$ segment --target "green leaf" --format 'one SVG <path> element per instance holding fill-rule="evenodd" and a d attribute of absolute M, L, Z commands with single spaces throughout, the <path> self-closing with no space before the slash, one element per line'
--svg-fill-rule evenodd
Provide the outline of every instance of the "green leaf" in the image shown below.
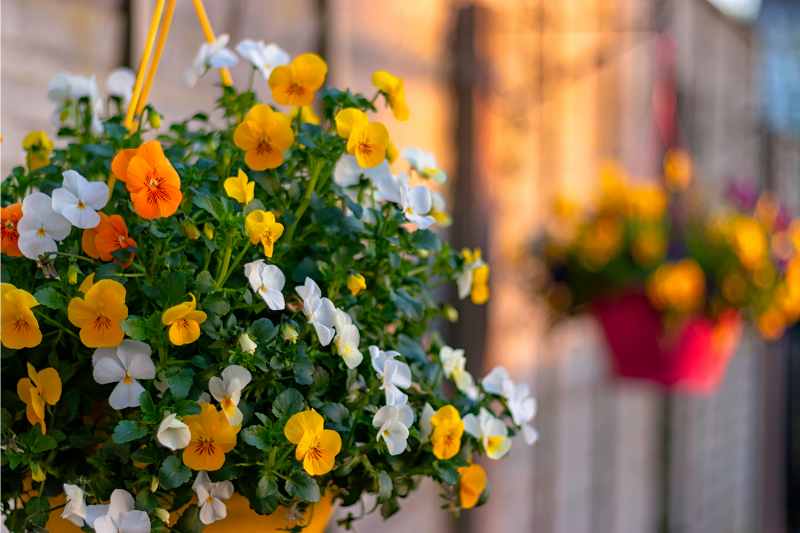
<path fill-rule="evenodd" d="M 384 501 L 391 497 L 393 490 L 393 483 L 391 478 L 386 471 L 380 470 L 378 477 L 378 496 L 380 500 Z"/>
<path fill-rule="evenodd" d="M 37 426 L 30 430 L 20 436 L 20 444 L 32 454 L 37 454 L 57 448 L 57 440 L 51 435 L 43 435 Z"/>
<path fill-rule="evenodd" d="M 131 420 L 122 420 L 115 427 L 112 437 L 113 441 L 118 444 L 122 444 L 140 439 L 147 435 L 147 430 L 135 421 Z"/>
<path fill-rule="evenodd" d="M 301 471 L 297 471 L 285 482 L 285 487 L 288 494 L 296 497 L 305 502 L 318 502 L 320 499 L 320 490 L 318 485 L 315 480 L 306 473 Z"/>
<path fill-rule="evenodd" d="M 180 399 L 186 398 L 193 383 L 194 373 L 190 368 L 183 368 L 178 372 L 168 377 L 167 382 L 170 390 L 175 398 Z"/>
<path fill-rule="evenodd" d="M 145 446 L 134 451 L 131 456 L 131 460 L 134 462 L 148 465 L 157 463 L 160 456 L 158 449 L 153 446 Z"/>
<path fill-rule="evenodd" d="M 271 448 L 271 443 L 269 437 L 269 432 L 267 428 L 263 426 L 251 426 L 241 431 L 241 436 L 245 443 L 255 447 L 260 450 L 265 451 Z"/>
<path fill-rule="evenodd" d="M 293 367 L 295 382 L 301 385 L 309 385 L 313 383 L 314 375 L 314 367 L 310 360 L 306 357 L 298 357 L 295 361 Z"/>
<path fill-rule="evenodd" d="M 158 408 L 157 408 L 149 391 L 145 390 L 140 395 L 140 411 L 145 422 L 154 423 L 160 422 L 160 414 Z"/>
<path fill-rule="evenodd" d="M 278 329 L 268 318 L 260 318 L 252 323 L 249 329 L 249 332 L 259 346 L 264 346 L 277 335 Z"/>
<path fill-rule="evenodd" d="M 198 293 L 203 294 L 209 292 L 214 285 L 214 280 L 212 276 L 208 271 L 204 270 L 205 271 L 200 272 L 195 279 L 195 286 Z"/>
<path fill-rule="evenodd" d="M 259 479 L 256 490 L 256 496 L 259 498 L 264 498 L 278 495 L 278 488 L 274 476 L 264 475 Z"/>
<path fill-rule="evenodd" d="M 417 230 L 412 235 L 412 244 L 415 248 L 435 251 L 441 248 L 441 242 L 438 236 L 432 231 L 427 229 L 423 230 Z"/>
<path fill-rule="evenodd" d="M 202 533 L 205 526 L 202 523 L 199 518 L 199 507 L 195 505 L 191 505 L 182 514 L 174 529 L 177 533 Z"/>
<path fill-rule="evenodd" d="M 347 408 L 342 403 L 328 403 L 323 406 L 321 410 L 327 423 L 334 429 L 339 432 L 345 432 L 349 430 L 348 424 L 349 414 L 350 414 Z"/>
<path fill-rule="evenodd" d="M 455 468 L 450 464 L 442 462 L 436 461 L 434 464 L 434 469 L 437 475 L 441 481 L 447 484 L 452 485 L 457 485 L 459 477 L 457 472 Z"/>
<path fill-rule="evenodd" d="M 129 315 L 122 323 L 122 327 L 125 334 L 135 340 L 143 341 L 148 338 L 147 325 L 147 321 L 142 317 L 134 315 Z"/>
<path fill-rule="evenodd" d="M 427 357 L 419 342 L 403 334 L 398 337 L 397 351 L 399 352 L 408 359 L 424 363 L 428 361 Z"/>
<path fill-rule="evenodd" d="M 274 402 L 273 401 L 272 411 L 275 416 L 280 419 L 287 418 L 293 414 L 298 412 L 303 409 L 304 403 L 304 397 L 300 392 L 293 388 L 288 388 L 277 396 Z"/>
<path fill-rule="evenodd" d="M 167 458 L 162 464 L 159 470 L 159 482 L 162 487 L 169 490 L 179 487 L 191 479 L 191 471 L 184 465 L 179 457 L 174 455 Z"/>
<path fill-rule="evenodd" d="M 49 499 L 44 495 L 31 498 L 25 505 L 25 512 L 30 525 L 35 526 L 44 527 L 49 518 L 50 508 Z"/>
<path fill-rule="evenodd" d="M 54 287 L 42 287 L 34 293 L 34 296 L 41 305 L 50 309 L 60 310 L 65 308 L 65 299 Z"/>

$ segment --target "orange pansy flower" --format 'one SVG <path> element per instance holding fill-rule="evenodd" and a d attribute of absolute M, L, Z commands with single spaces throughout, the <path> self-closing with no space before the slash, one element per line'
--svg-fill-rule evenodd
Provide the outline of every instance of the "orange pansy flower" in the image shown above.
<path fill-rule="evenodd" d="M 17 224 L 22 216 L 22 205 L 18 202 L 5 207 L 0 210 L 0 220 L 2 224 L 0 227 L 0 234 L 2 242 L 2 253 L 6 255 L 16 257 L 21 255 L 18 245 L 19 234 L 17 228 Z"/>
<path fill-rule="evenodd" d="M 90 257 L 104 261 L 114 261 L 113 253 L 118 250 L 136 247 L 136 241 L 129 237 L 127 225 L 121 215 L 107 215 L 103 213 L 99 213 L 101 219 L 100 224 L 94 229 L 84 230 L 82 238 L 82 247 L 85 253 Z M 133 258 L 132 254 L 123 266 L 128 266 Z"/>
<path fill-rule="evenodd" d="M 124 286 L 115 280 L 104 279 L 89 286 L 86 279 L 79 289 L 85 292 L 84 298 L 76 297 L 72 298 L 68 306 L 68 318 L 71 323 L 80 329 L 80 338 L 85 346 L 93 348 L 101 348 L 114 347 L 120 344 L 125 336 L 120 323 L 128 317 L 128 309 L 125 303 L 126 291 Z"/>
<path fill-rule="evenodd" d="M 222 411 L 218 411 L 214 406 L 207 403 L 200 403 L 201 414 L 185 416 L 184 421 L 190 430 L 191 438 L 189 445 L 183 451 L 183 461 L 186 466 L 197 471 L 214 471 L 219 469 L 224 465 L 226 453 L 232 450 L 236 446 L 237 428 L 231 425 Z"/>
<path fill-rule="evenodd" d="M 144 143 L 132 153 L 129 149 L 119 152 L 112 162 L 112 171 L 119 180 L 124 181 L 130 194 L 135 211 L 144 219 L 154 219 L 162 217 L 168 217 L 175 213 L 182 199 L 181 184 L 179 176 L 170 162 L 165 156 L 160 143 L 154 139 Z"/>

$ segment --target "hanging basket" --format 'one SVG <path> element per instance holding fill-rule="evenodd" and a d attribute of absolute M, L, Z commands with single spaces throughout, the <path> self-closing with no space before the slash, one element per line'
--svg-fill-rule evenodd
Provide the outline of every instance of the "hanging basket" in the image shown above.
<path fill-rule="evenodd" d="M 633 290 L 594 302 L 591 307 L 591 312 L 601 325 L 608 347 L 612 370 L 617 377 L 655 382 L 667 388 L 702 394 L 710 394 L 716 390 L 723 377 L 729 361 L 737 346 L 740 338 L 741 322 L 739 315 L 733 311 L 724 313 L 715 320 L 702 316 L 691 317 L 676 329 L 666 330 L 661 313 L 654 309 L 645 295 L 640 291 Z"/>

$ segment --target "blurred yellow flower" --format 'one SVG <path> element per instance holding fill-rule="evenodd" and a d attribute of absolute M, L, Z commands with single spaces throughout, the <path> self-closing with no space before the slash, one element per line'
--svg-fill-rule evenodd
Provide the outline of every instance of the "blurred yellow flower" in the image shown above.
<path fill-rule="evenodd" d="M 295 456 L 298 461 L 302 461 L 305 470 L 310 476 L 323 475 L 331 471 L 335 464 L 335 457 L 340 452 L 342 444 L 340 435 L 334 430 L 324 429 L 324 419 L 313 408 L 297 413 L 290 417 L 284 428 L 284 434 L 288 441 L 296 445 Z"/>
<path fill-rule="evenodd" d="M 261 243 L 266 257 L 271 258 L 273 254 L 275 242 L 281 237 L 284 231 L 284 226 L 276 221 L 274 214 L 270 211 L 258 210 L 253 210 L 245 217 L 245 230 L 252 244 Z"/>
<path fill-rule="evenodd" d="M 489 280 L 490 268 L 488 264 L 483 264 L 474 269 L 472 276 L 472 284 L 470 294 L 472 303 L 479 305 L 485 304 L 488 300 L 490 295 Z"/>
<path fill-rule="evenodd" d="M 347 287 L 353 296 L 357 295 L 363 290 L 367 287 L 365 278 L 362 274 L 356 273 L 349 276 L 347 280 Z"/>
<path fill-rule="evenodd" d="M 188 344 L 196 341 L 200 336 L 200 326 L 207 318 L 206 312 L 196 310 L 196 300 L 194 296 L 190 294 L 190 300 L 171 307 L 164 311 L 162 315 L 162 322 L 165 326 L 169 326 L 168 336 L 171 343 L 177 346 Z"/>
<path fill-rule="evenodd" d="M 620 250 L 623 237 L 623 228 L 619 218 L 612 216 L 604 216 L 599 218 L 592 224 L 585 228 L 585 232 L 581 236 L 578 243 L 578 256 L 588 269 L 600 269 L 613 259 Z"/>
<path fill-rule="evenodd" d="M 477 464 L 472 464 L 468 466 L 458 468 L 459 478 L 459 498 L 462 509 L 468 509 L 472 508 L 476 505 L 485 489 L 487 484 L 487 475 L 485 469 L 481 466 Z"/>
<path fill-rule="evenodd" d="M 347 151 L 356 158 L 359 165 L 363 168 L 371 168 L 376 166 L 383 162 L 386 158 L 386 151 L 390 142 L 388 131 L 384 125 L 378 122 L 356 122 L 353 125 L 348 138 Z"/>
<path fill-rule="evenodd" d="M 747 269 L 754 270 L 763 264 L 767 257 L 768 249 L 768 242 L 766 234 L 761 224 L 755 219 L 750 217 L 740 216 L 733 220 L 731 228 L 731 235 L 733 248 L 742 265 Z"/>
<path fill-rule="evenodd" d="M 664 215 L 667 205 L 667 197 L 663 189 L 658 184 L 642 184 L 629 187 L 627 195 L 627 200 L 629 215 L 635 218 L 646 220 L 658 219 Z"/>
<path fill-rule="evenodd" d="M 433 453 L 439 459 L 449 459 L 455 456 L 459 452 L 461 444 L 461 440 L 464 430 L 464 425 L 461 417 L 456 408 L 451 405 L 445 405 L 435 412 L 431 418 L 431 424 L 433 428 L 431 439 L 433 446 Z"/>
<path fill-rule="evenodd" d="M 408 120 L 410 112 L 406 101 L 403 80 L 400 78 L 384 70 L 378 70 L 372 73 L 372 83 L 380 92 L 384 94 L 393 113 L 396 119 L 402 121 Z"/>
<path fill-rule="evenodd" d="M 758 316 L 756 323 L 758 329 L 762 337 L 767 340 L 776 340 L 782 336 L 786 327 L 786 320 L 782 312 L 777 307 L 771 307 Z"/>
<path fill-rule="evenodd" d="M 318 89 L 323 85 L 327 72 L 327 65 L 321 57 L 312 53 L 305 53 L 297 56 L 287 65 L 282 65 L 274 68 L 269 78 L 269 84 L 274 99 L 278 104 L 296 106 L 307 106 L 311 104 Z"/>
<path fill-rule="evenodd" d="M 618 211 L 624 208 L 626 202 L 628 189 L 628 177 L 625 171 L 620 164 L 614 161 L 606 161 L 601 164 L 598 177 L 599 183 L 599 189 L 596 201 L 598 209 L 605 212 L 612 211 Z"/>
<path fill-rule="evenodd" d="M 254 199 L 254 194 L 255 182 L 248 180 L 248 177 L 243 170 L 239 169 L 237 176 L 227 178 L 224 183 L 224 189 L 227 195 L 243 205 L 249 204 Z"/>
<path fill-rule="evenodd" d="M 26 415 L 29 422 L 33 425 L 39 424 L 42 433 L 46 435 L 45 410 L 45 404 L 55 405 L 60 398 L 62 391 L 62 383 L 58 372 L 53 368 L 46 368 L 38 372 L 31 364 L 27 363 L 28 378 L 23 378 L 18 381 L 17 392 L 20 398 L 26 406 Z"/>
<path fill-rule="evenodd" d="M 26 162 L 29 170 L 33 171 L 49 164 L 51 155 L 54 147 L 53 143 L 45 131 L 38 130 L 29 133 L 23 138 L 22 146 L 26 153 Z"/>
<path fill-rule="evenodd" d="M 2 305 L 0 309 L 0 340 L 3 346 L 10 349 L 32 348 L 40 344 L 42 340 L 42 335 L 38 322 L 31 309 L 40 304 L 32 294 L 9 283 L 1 283 L 0 290 Z"/>
<path fill-rule="evenodd" d="M 666 237 L 662 228 L 658 226 L 647 225 L 638 229 L 634 237 L 632 244 L 632 254 L 635 261 L 640 265 L 645 266 L 652 265 L 660 261 L 664 258 L 666 251 Z"/>
<path fill-rule="evenodd" d="M 357 125 L 363 125 L 368 123 L 367 115 L 359 109 L 355 108 L 345 108 L 337 113 L 335 117 L 335 122 L 337 134 L 341 137 L 345 139 L 349 138 L 353 129 Z"/>
<path fill-rule="evenodd" d="M 679 149 L 669 149 L 665 155 L 663 165 L 663 170 L 665 181 L 668 187 L 673 190 L 685 190 L 691 182 L 693 175 L 693 170 L 692 159 L 687 151 Z"/>
<path fill-rule="evenodd" d="M 647 292 L 651 301 L 656 308 L 673 310 L 682 313 L 688 313 L 698 310 L 704 302 L 705 290 L 705 276 L 699 265 L 693 259 L 686 259 L 673 263 L 663 264 L 651 275 L 647 285 Z"/>

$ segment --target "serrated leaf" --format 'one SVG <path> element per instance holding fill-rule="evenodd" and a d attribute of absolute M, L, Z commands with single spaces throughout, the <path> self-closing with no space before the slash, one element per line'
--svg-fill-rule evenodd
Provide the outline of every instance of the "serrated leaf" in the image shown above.
<path fill-rule="evenodd" d="M 268 437 L 268 429 L 262 426 L 251 426 L 241 431 L 241 436 L 244 442 L 263 451 L 268 450 L 271 446 Z"/>
<path fill-rule="evenodd" d="M 288 388 L 277 396 L 273 403 L 272 410 L 273 414 L 279 419 L 287 418 L 293 414 L 298 412 L 303 409 L 304 403 L 304 397 L 300 392 L 293 388 Z"/>
<path fill-rule="evenodd" d="M 170 390 L 175 398 L 180 399 L 186 398 L 193 383 L 194 373 L 190 368 L 183 368 L 178 372 L 168 377 L 167 382 Z"/>
<path fill-rule="evenodd" d="M 252 323 L 249 329 L 250 334 L 259 346 L 264 346 L 277 335 L 278 329 L 268 318 L 260 318 Z"/>
<path fill-rule="evenodd" d="M 122 420 L 115 427 L 112 437 L 113 441 L 118 444 L 122 444 L 137 440 L 147 435 L 147 430 L 135 421 L 131 420 Z"/>
<path fill-rule="evenodd" d="M 144 318 L 134 315 L 129 315 L 122 323 L 123 330 L 127 336 L 135 340 L 142 341 L 148 339 L 147 322 Z"/>
<path fill-rule="evenodd" d="M 159 482 L 162 487 L 169 490 L 179 487 L 188 481 L 191 477 L 191 472 L 178 457 L 173 455 L 169 457 L 164 461 L 159 469 Z"/>
<path fill-rule="evenodd" d="M 265 475 L 260 478 L 257 485 L 256 492 L 256 496 L 259 498 L 264 498 L 272 496 L 277 496 L 278 492 L 278 487 L 274 477 Z"/>

